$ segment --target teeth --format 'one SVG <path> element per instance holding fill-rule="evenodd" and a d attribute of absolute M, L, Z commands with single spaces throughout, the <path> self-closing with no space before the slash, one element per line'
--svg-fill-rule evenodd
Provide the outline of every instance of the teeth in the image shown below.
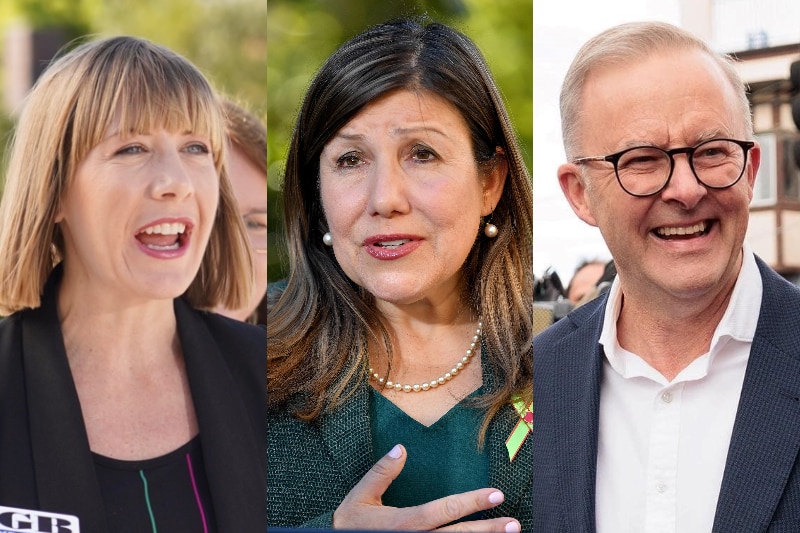
<path fill-rule="evenodd" d="M 410 241 L 410 239 L 399 239 L 401 240 L 386 241 L 375 243 L 379 246 L 386 248 L 396 248 Z"/>
<path fill-rule="evenodd" d="M 174 235 L 185 233 L 186 225 L 182 223 L 162 223 L 146 228 L 143 232 L 149 235 L 151 234 Z"/>
<path fill-rule="evenodd" d="M 691 235 L 705 231 L 706 225 L 704 221 L 689 227 L 666 227 L 658 228 L 657 233 L 662 236 L 683 235 Z"/>
<path fill-rule="evenodd" d="M 153 250 L 160 251 L 176 250 L 180 248 L 180 244 L 177 242 L 171 245 L 163 246 L 162 246 L 150 244 L 146 245 L 148 248 Z"/>

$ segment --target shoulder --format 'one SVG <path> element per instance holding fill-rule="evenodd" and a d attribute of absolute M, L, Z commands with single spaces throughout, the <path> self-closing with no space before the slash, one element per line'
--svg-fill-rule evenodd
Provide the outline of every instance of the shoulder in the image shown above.
<path fill-rule="evenodd" d="M 762 303 L 772 303 L 772 300 L 781 300 L 791 304 L 797 305 L 800 300 L 800 288 L 784 278 L 757 256 L 755 256 L 756 261 L 762 280 L 764 289 Z"/>
<path fill-rule="evenodd" d="M 785 279 L 757 257 L 755 258 L 761 274 L 763 291 L 756 334 L 774 338 L 776 342 L 790 346 L 800 341 L 800 331 L 797 327 L 797 318 L 800 314 L 800 288 Z"/>
<path fill-rule="evenodd" d="M 202 311 L 195 311 L 208 328 L 212 336 L 222 345 L 231 347 L 233 351 L 265 357 L 266 351 L 266 328 L 262 325 L 254 325 L 220 315 L 212 312 Z"/>
<path fill-rule="evenodd" d="M 259 389 L 265 388 L 266 362 L 266 327 L 249 324 L 207 311 L 195 310 L 185 300 L 179 299 L 175 301 L 175 310 L 178 323 L 178 330 L 183 348 L 208 356 L 218 352 L 224 364 L 233 372 L 234 376 L 249 382 L 255 380 Z M 201 363 L 205 357 L 191 357 L 194 362 Z"/>
<path fill-rule="evenodd" d="M 0 342 L 4 342 L 14 336 L 19 334 L 21 322 L 21 312 L 18 312 L 6 317 L 0 318 Z"/>
<path fill-rule="evenodd" d="M 47 313 L 43 313 L 40 307 L 35 309 L 27 309 L 18 311 L 6 317 L 0 318 L 0 361 L 9 361 L 13 359 L 21 359 L 23 348 L 23 338 L 30 335 L 51 337 L 60 335 L 60 326 L 56 317 L 49 317 Z M 27 321 L 28 327 L 22 327 Z"/>
<path fill-rule="evenodd" d="M 10 370 L 14 368 L 21 371 L 22 337 L 22 317 L 20 311 L 7 317 L 0 319 L 0 388 L 2 388 L 2 384 L 5 379 L 17 379 L 10 374 L 16 374 Z"/>
<path fill-rule="evenodd" d="M 574 310 L 534 337 L 534 358 L 538 352 L 545 351 L 569 338 L 590 338 L 595 337 L 599 338 L 600 330 L 602 326 L 606 303 L 608 298 L 608 291 L 602 295 Z"/>

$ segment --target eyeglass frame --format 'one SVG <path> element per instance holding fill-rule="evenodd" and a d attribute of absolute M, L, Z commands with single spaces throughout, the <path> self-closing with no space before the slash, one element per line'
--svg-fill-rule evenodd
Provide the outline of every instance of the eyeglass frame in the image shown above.
<path fill-rule="evenodd" d="M 698 183 L 709 189 L 720 190 L 732 187 L 741 179 L 747 166 L 748 155 L 750 150 L 757 144 L 753 141 L 745 141 L 727 138 L 714 138 L 702 142 L 692 147 L 679 147 L 668 150 L 655 146 L 647 145 L 641 145 L 627 148 L 618 152 L 603 156 L 591 156 L 572 159 L 572 164 L 582 164 L 593 161 L 608 162 L 612 163 L 614 167 L 614 173 L 618 183 L 625 193 L 635 197 L 647 197 L 655 195 L 663 191 L 669 183 L 673 174 L 675 166 L 674 155 L 683 153 L 687 155 L 687 160 L 694 176 Z M 631 193 L 622 183 L 618 170 L 618 163 L 621 157 L 627 153 L 641 148 L 654 149 L 668 155 L 670 162 L 670 169 L 662 185 L 655 191 L 644 194 Z M 723 186 L 715 186 L 705 183 L 698 175 L 694 167 L 693 157 L 696 150 L 705 144 L 717 141 L 727 141 L 737 145 L 744 151 L 744 161 L 739 175 L 731 184 Z"/>

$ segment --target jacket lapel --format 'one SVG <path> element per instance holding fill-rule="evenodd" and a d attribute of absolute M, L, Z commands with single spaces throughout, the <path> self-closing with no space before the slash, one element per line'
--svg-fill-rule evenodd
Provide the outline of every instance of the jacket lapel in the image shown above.
<path fill-rule="evenodd" d="M 81 531 L 107 532 L 102 501 L 76 390 L 72 379 L 61 334 L 57 312 L 55 287 L 50 284 L 40 308 L 25 312 L 23 320 L 23 348 L 32 451 L 37 489 L 41 510 L 79 515 Z"/>
<path fill-rule="evenodd" d="M 759 320 L 746 371 L 717 506 L 713 532 L 741 531 L 741 524 L 751 524 L 756 529 L 766 529 L 782 495 L 786 482 L 795 464 L 800 448 L 800 361 L 796 356 L 800 340 L 796 321 L 800 313 L 800 304 L 796 295 L 796 289 L 770 271 L 759 261 L 764 289 Z M 758 490 L 742 490 L 743 486 Z"/>
<path fill-rule="evenodd" d="M 238 387 L 216 341 L 197 313 L 189 309 L 188 304 L 178 299 L 175 306 L 179 337 L 184 354 L 191 392 L 199 426 L 204 460 L 219 531 L 251 531 L 256 523 L 266 524 L 265 486 L 263 472 L 266 468 L 266 448 L 258 445 L 260 437 L 245 429 L 253 426 L 247 414 L 249 410 L 238 393 Z"/>

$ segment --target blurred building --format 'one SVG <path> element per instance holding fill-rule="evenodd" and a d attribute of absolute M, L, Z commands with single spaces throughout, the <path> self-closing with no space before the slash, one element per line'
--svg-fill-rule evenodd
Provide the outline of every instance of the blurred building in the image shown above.
<path fill-rule="evenodd" d="M 783 275 L 796 283 L 800 282 L 800 3 L 795 0 L 681 0 L 681 26 L 702 37 L 720 52 L 731 53 L 739 59 L 738 70 L 749 87 L 756 136 L 762 148 L 762 161 L 753 197 L 747 240 L 757 254 Z"/>
<path fill-rule="evenodd" d="M 14 115 L 35 81 L 44 70 L 49 62 L 67 41 L 64 30 L 56 29 L 34 29 L 20 21 L 9 26 L 4 34 L 3 59 L 4 84 L 3 91 L 3 112 L 10 115 Z"/>

